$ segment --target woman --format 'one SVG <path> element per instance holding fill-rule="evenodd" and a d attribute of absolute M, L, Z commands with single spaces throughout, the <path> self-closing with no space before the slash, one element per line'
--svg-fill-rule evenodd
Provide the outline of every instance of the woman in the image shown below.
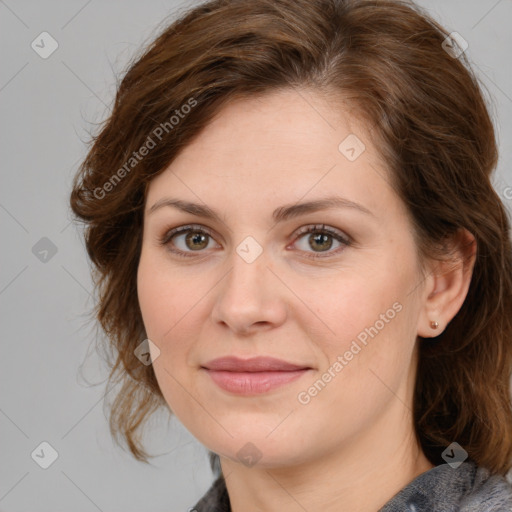
<path fill-rule="evenodd" d="M 116 352 L 110 377 L 124 383 L 113 405 L 110 420 L 112 434 L 122 437 L 137 460 L 148 460 L 139 433 L 152 412 L 165 405 L 212 454 L 212 468 L 221 469 L 217 479 L 194 511 L 353 511 L 512 510 L 512 488 L 505 477 L 512 465 L 512 420 L 510 390 L 512 355 L 512 259 L 509 218 L 490 181 L 498 155 L 493 126 L 479 87 L 458 41 L 412 3 L 389 0 L 214 0 L 195 7 L 166 29 L 129 69 L 119 87 L 113 111 L 92 146 L 76 178 L 70 201 L 74 212 L 86 225 L 86 242 L 99 293 L 97 316 Z"/>

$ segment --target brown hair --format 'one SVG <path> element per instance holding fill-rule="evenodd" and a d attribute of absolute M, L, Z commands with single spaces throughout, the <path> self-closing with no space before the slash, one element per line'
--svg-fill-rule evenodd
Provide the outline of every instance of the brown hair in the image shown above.
<path fill-rule="evenodd" d="M 470 288 L 461 310 L 435 340 L 421 340 L 414 403 L 415 432 L 428 459 L 436 465 L 444 462 L 440 454 L 454 440 L 464 447 L 474 461 L 495 473 L 505 474 L 512 466 L 512 418 L 510 388 L 512 358 L 512 254 L 507 213 L 490 180 L 497 161 L 495 133 L 480 87 L 464 53 L 456 58 L 442 48 L 448 32 L 413 3 L 396 0 L 213 0 L 194 7 L 165 29 L 131 65 L 119 85 L 112 112 L 102 126 L 76 176 L 71 196 L 71 209 L 86 225 L 85 240 L 89 257 L 94 264 L 93 277 L 99 295 L 95 315 L 107 335 L 114 353 L 109 380 L 122 383 L 111 409 L 110 427 L 116 441 L 120 434 L 137 460 L 148 461 L 139 435 L 149 415 L 165 404 L 151 365 L 142 365 L 133 352 L 146 336 L 137 297 L 136 279 L 142 236 L 146 184 L 168 166 L 178 154 L 229 101 L 293 87 L 309 87 L 327 96 L 350 102 L 370 123 L 376 145 L 390 169 L 394 187 L 410 211 L 420 256 L 442 258 L 443 240 L 465 227 L 477 241 L 477 254 Z"/>

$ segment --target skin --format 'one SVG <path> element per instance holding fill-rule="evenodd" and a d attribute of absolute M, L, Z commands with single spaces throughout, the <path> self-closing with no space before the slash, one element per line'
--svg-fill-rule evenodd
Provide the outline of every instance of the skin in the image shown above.
<path fill-rule="evenodd" d="M 281 90 L 259 98 L 238 99 L 225 108 L 201 134 L 149 185 L 146 201 L 143 244 L 138 271 L 138 296 L 158 382 L 167 403 L 186 428 L 207 448 L 219 454 L 233 511 L 376 511 L 417 476 L 433 467 L 424 455 L 413 433 L 412 408 L 418 337 L 438 336 L 461 307 L 470 283 L 475 251 L 467 254 L 458 245 L 454 265 L 426 261 L 427 272 L 421 272 L 408 212 L 389 182 L 387 171 L 356 112 L 328 102 L 318 91 Z M 259 396 L 242 396 L 229 393 L 216 386 L 201 366 L 212 359 L 228 355 L 244 358 L 265 355 L 308 366 L 313 369 L 295 381 Z M 276 224 L 271 217 L 275 208 L 329 196 L 336 194 L 370 209 L 370 215 L 353 208 L 334 208 L 307 213 Z M 382 314 L 389 320 L 377 332 L 328 384 L 305 404 L 298 400 L 347 350 L 365 328 L 376 325 Z M 157 201 L 170 197 L 206 205 L 220 213 L 220 220 L 207 219 L 167 206 L 148 212 Z M 345 247 L 333 237 L 315 242 L 308 234 L 296 235 L 300 227 L 325 224 L 353 240 Z M 189 224 L 211 229 L 213 236 L 194 242 L 181 232 L 165 246 L 158 241 L 172 228 Z M 355 161 L 349 161 L 337 147 L 350 134 L 355 134 L 367 147 Z M 255 239 L 263 252 L 250 264 L 235 251 L 248 235 Z M 258 462 L 252 466 L 236 455 L 245 446 Z M 386 313 L 397 302 L 402 308 L 390 320 Z M 169 246 L 192 255 L 187 258 L 170 253 Z M 430 327 L 432 319 L 440 324 L 436 331 Z"/>

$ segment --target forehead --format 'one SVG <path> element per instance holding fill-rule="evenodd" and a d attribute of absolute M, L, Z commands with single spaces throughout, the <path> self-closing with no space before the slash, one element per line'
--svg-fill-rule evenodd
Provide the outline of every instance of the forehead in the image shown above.
<path fill-rule="evenodd" d="M 216 202 L 214 207 L 222 209 L 229 205 L 247 209 L 249 204 L 264 198 L 268 208 L 302 198 L 312 199 L 334 193 L 365 204 L 371 209 L 376 207 L 375 201 L 383 198 L 383 189 L 387 187 L 386 172 L 368 134 L 364 122 L 357 117 L 357 112 L 314 91 L 290 89 L 252 98 L 238 99 L 227 105 L 175 159 L 165 171 L 151 181 L 148 191 L 148 203 L 159 199 L 167 192 L 192 201 Z"/>
<path fill-rule="evenodd" d="M 222 109 L 200 135 L 192 151 L 197 156 L 210 155 L 215 158 L 218 152 L 229 156 L 230 160 L 243 161 L 258 155 L 258 160 L 250 160 L 250 167 L 255 167 L 260 160 L 279 162 L 283 157 L 286 161 L 295 160 L 299 163 L 305 154 L 310 154 L 317 159 L 322 156 L 326 159 L 339 156 L 339 142 L 350 134 L 357 135 L 361 139 L 368 139 L 365 125 L 346 105 L 336 104 L 318 92 L 310 90 L 286 89 L 260 96 L 235 100 Z"/>

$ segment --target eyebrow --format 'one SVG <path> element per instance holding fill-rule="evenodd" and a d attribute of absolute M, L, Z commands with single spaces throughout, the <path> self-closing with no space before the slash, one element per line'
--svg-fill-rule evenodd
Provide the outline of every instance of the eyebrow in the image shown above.
<path fill-rule="evenodd" d="M 368 215 L 375 216 L 372 212 L 362 205 L 338 196 L 332 196 L 306 202 L 282 206 L 275 209 L 272 215 L 274 222 L 279 223 L 305 214 L 333 208 L 350 208 Z M 148 215 L 163 207 L 173 207 L 190 214 L 223 223 L 219 214 L 208 206 L 182 200 L 170 198 L 162 198 L 151 206 L 148 211 Z"/>

